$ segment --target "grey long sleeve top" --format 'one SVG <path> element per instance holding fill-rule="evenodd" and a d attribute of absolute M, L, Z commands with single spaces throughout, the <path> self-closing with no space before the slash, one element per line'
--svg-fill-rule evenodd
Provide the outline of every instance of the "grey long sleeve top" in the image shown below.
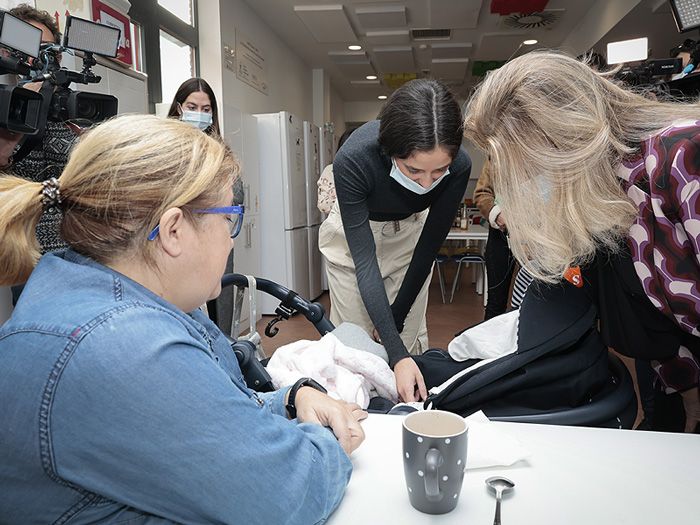
<path fill-rule="evenodd" d="M 471 168 L 471 162 L 465 150 L 461 148 L 450 166 L 450 173 L 436 188 L 424 195 L 415 194 L 390 178 L 391 158 L 382 152 L 378 141 L 379 121 L 371 121 L 356 130 L 346 142 L 336 156 L 333 165 L 336 190 L 346 239 L 354 262 L 359 291 L 367 311 L 385 346 L 392 367 L 409 354 L 399 335 L 403 328 L 404 321 L 430 271 L 435 255 L 448 233 L 466 188 Z M 428 208 L 430 210 L 405 277 L 394 302 L 390 306 L 383 284 L 376 256 L 376 249 L 369 223 L 370 220 L 381 221 L 401 220 Z"/>

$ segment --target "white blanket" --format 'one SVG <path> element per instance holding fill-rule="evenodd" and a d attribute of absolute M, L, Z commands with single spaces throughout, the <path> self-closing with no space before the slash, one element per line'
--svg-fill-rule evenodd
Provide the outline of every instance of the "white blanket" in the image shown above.
<path fill-rule="evenodd" d="M 519 309 L 494 317 L 467 330 L 452 340 L 448 345 L 448 351 L 451 357 L 459 362 L 469 359 L 489 359 L 498 358 L 513 353 L 517 350 L 517 337 L 519 317 Z"/>
<path fill-rule="evenodd" d="M 394 402 L 398 401 L 394 375 L 388 364 L 379 357 L 368 352 L 354 349 L 343 344 L 330 332 L 317 341 L 301 340 L 278 348 L 270 359 L 266 368 L 271 377 L 276 388 L 291 385 L 301 377 L 311 377 L 323 385 L 334 398 L 356 403 L 365 409 L 368 405 L 370 398 L 376 395 L 387 398 Z"/>

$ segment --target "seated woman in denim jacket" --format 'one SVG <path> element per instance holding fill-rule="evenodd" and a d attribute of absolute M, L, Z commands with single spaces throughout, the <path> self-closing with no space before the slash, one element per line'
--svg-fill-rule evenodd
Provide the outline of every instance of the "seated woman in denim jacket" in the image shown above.
<path fill-rule="evenodd" d="M 366 415 L 358 407 L 333 400 L 312 387 L 299 388 L 291 401 L 288 388 L 263 396 L 247 389 L 235 357 L 221 331 L 196 308 L 220 293 L 220 280 L 240 219 L 231 208 L 233 183 L 239 167 L 222 143 L 181 122 L 136 115 L 117 118 L 95 128 L 81 139 L 61 177 L 41 184 L 10 176 L 0 177 L 0 285 L 29 280 L 11 319 L 0 330 L 0 514 L 7 523 L 89 523 L 107 521 L 209 523 L 315 523 L 323 520 L 338 506 L 351 473 L 349 455 L 365 438 L 358 420 Z M 64 213 L 61 233 L 71 248 L 43 256 L 35 267 L 39 249 L 33 232 L 43 207 L 60 206 Z"/>

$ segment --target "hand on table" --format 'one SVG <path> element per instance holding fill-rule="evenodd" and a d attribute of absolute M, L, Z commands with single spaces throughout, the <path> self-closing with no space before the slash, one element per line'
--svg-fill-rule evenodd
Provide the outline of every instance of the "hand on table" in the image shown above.
<path fill-rule="evenodd" d="M 396 385 L 399 397 L 401 401 L 408 402 L 423 400 L 427 399 L 427 389 L 421 372 L 414 360 L 409 356 L 397 362 L 394 366 L 394 371 L 396 379 Z"/>
<path fill-rule="evenodd" d="M 338 440 L 345 452 L 349 455 L 361 444 L 365 436 L 359 421 L 367 417 L 367 413 L 356 404 L 335 400 L 323 393 L 311 387 L 302 387 L 297 392 L 295 400 L 298 421 L 317 424 L 330 428 Z"/>
<path fill-rule="evenodd" d="M 697 425 L 700 421 L 700 387 L 695 387 L 680 393 L 682 397 L 686 416 L 685 431 L 687 433 L 693 433 Z"/>

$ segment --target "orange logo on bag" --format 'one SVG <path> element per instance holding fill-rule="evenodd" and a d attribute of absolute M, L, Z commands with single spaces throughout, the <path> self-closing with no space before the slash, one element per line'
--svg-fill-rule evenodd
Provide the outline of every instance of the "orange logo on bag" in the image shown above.
<path fill-rule="evenodd" d="M 578 288 L 581 288 L 583 285 L 583 279 L 581 274 L 580 267 L 576 266 L 577 267 L 571 267 L 566 270 L 563 275 L 565 279 Z"/>

